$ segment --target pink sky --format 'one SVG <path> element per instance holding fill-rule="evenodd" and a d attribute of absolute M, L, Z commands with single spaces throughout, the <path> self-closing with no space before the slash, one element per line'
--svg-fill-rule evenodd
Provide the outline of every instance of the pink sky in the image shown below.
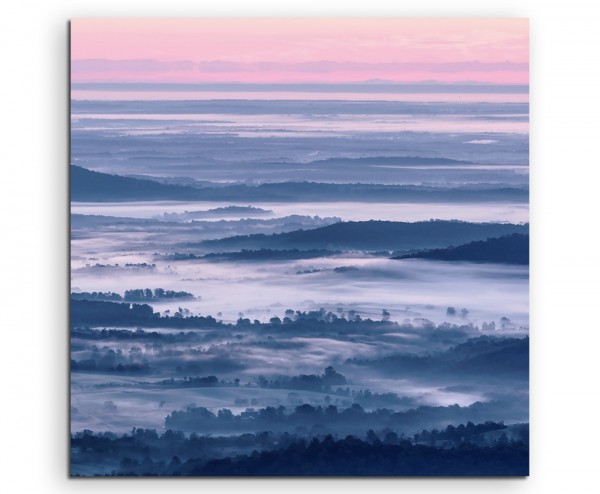
<path fill-rule="evenodd" d="M 528 19 L 75 19 L 71 24 L 72 82 L 338 82 L 377 79 L 404 81 L 438 80 L 443 82 L 472 81 L 507 83 L 528 83 Z"/>

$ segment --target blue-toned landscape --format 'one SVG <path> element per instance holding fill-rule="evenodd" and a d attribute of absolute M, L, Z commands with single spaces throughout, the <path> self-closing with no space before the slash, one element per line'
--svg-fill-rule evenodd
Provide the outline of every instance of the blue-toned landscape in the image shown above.
<path fill-rule="evenodd" d="M 514 82 L 400 81 L 264 83 L 96 82 L 74 76 L 71 89 L 71 298 L 70 302 L 71 406 L 71 474 L 75 476 L 523 476 L 529 473 L 529 163 L 527 84 Z"/>

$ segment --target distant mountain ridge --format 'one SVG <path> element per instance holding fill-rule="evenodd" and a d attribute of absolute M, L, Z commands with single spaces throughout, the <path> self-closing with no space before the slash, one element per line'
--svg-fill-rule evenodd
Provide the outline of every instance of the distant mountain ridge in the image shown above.
<path fill-rule="evenodd" d="M 445 158 L 433 158 L 413 156 L 401 156 L 397 157 L 391 156 L 376 156 L 374 157 L 344 158 L 331 158 L 313 161 L 311 161 L 307 164 L 339 164 L 356 163 L 372 165 L 386 165 L 395 164 L 418 165 L 453 164 L 473 164 L 468 161 Z"/>
<path fill-rule="evenodd" d="M 176 201 L 225 201 L 328 202 L 343 201 L 366 202 L 405 202 L 409 203 L 430 202 L 528 202 L 528 188 L 483 185 L 452 188 L 421 186 L 349 183 L 343 184 L 311 182 L 288 182 L 266 183 L 258 185 L 235 184 L 224 186 L 209 186 L 200 188 L 183 185 L 160 183 L 155 181 L 96 172 L 71 164 L 71 201 L 87 202 L 172 200 Z"/>
<path fill-rule="evenodd" d="M 200 191 L 191 187 L 159 183 L 151 180 L 146 180 L 102 173 L 71 165 L 70 169 L 71 197 L 71 201 L 92 202 L 138 200 L 201 200 Z"/>
<path fill-rule="evenodd" d="M 371 221 L 353 221 L 343 222 L 308 230 L 298 230 L 290 232 L 270 235 L 258 234 L 229 237 L 223 239 L 202 241 L 199 245 L 213 249 L 318 249 L 341 250 L 398 250 L 403 251 L 439 247 L 444 247 L 516 233 L 528 234 L 528 225 L 489 223 L 471 223 L 459 221 L 445 221 L 441 220 L 414 222 Z"/>

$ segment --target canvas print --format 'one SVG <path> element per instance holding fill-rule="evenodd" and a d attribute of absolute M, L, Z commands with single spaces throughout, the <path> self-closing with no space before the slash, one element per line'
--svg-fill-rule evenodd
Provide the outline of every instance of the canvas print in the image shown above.
<path fill-rule="evenodd" d="M 70 190 L 71 198 L 70 377 L 70 472 L 72 476 L 262 476 L 527 476 L 529 469 L 529 252 L 528 23 L 526 19 L 247 19 L 76 19 L 71 22 Z"/>

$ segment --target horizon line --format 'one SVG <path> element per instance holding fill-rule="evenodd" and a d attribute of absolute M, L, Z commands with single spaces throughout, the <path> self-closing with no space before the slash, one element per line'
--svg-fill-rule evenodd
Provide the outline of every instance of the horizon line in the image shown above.
<path fill-rule="evenodd" d="M 436 93 L 452 92 L 453 93 L 468 92 L 485 93 L 490 91 L 495 93 L 504 92 L 514 94 L 523 94 L 529 92 L 529 83 L 506 83 L 471 81 L 452 82 L 432 80 L 414 81 L 365 80 L 361 81 L 329 82 L 318 81 L 310 82 L 237 82 L 230 81 L 218 82 L 148 82 L 144 81 L 136 82 L 83 82 L 71 81 L 71 90 L 86 91 L 103 90 L 108 92 L 115 91 L 138 91 L 142 90 L 161 91 L 168 91 L 177 90 L 182 92 L 203 91 L 212 91 L 233 92 L 243 89 L 249 92 L 259 92 L 269 90 L 279 90 L 283 92 L 343 92 L 348 89 L 352 92 L 373 93 L 382 92 L 421 93 L 425 92 Z"/>

